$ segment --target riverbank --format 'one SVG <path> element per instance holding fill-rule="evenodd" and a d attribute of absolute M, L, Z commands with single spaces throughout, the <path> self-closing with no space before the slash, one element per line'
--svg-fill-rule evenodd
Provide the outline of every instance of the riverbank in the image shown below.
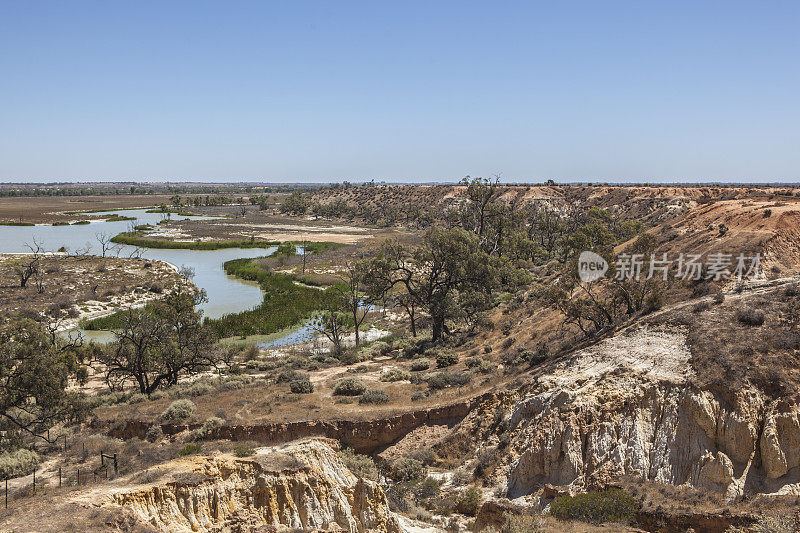
<path fill-rule="evenodd" d="M 206 250 L 216 250 L 230 248 L 265 248 L 278 245 L 280 241 L 266 241 L 250 239 L 244 240 L 208 241 L 179 241 L 150 238 L 140 234 L 125 232 L 114 236 L 111 240 L 113 243 L 146 248 L 195 250 L 199 251 Z"/>
<path fill-rule="evenodd" d="M 120 309 L 144 305 L 163 296 L 181 279 L 176 267 L 166 262 L 133 258 L 86 256 L 71 256 L 54 253 L 40 254 L 37 260 L 32 254 L 0 254 L 0 285 L 3 289 L 3 296 L 0 300 L 0 312 L 5 316 L 17 316 L 38 319 L 44 318 L 56 324 L 58 330 L 74 329 L 80 321 L 112 314 Z M 36 273 L 31 275 L 22 287 L 21 279 L 31 265 L 35 265 Z"/>

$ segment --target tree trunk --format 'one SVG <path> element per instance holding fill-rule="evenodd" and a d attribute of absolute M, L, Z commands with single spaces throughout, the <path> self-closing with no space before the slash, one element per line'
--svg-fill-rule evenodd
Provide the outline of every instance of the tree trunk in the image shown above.
<path fill-rule="evenodd" d="M 432 317 L 432 341 L 435 342 L 439 340 L 442 336 L 444 328 L 444 319 L 441 317 Z"/>

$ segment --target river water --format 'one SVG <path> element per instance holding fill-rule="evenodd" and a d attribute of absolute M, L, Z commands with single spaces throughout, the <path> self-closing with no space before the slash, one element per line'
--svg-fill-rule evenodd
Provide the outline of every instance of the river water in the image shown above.
<path fill-rule="evenodd" d="M 186 266 L 195 270 L 194 284 L 207 291 L 208 302 L 199 307 L 206 317 L 217 318 L 225 314 L 251 309 L 262 302 L 262 293 L 257 283 L 243 281 L 227 275 L 222 266 L 224 262 L 232 259 L 258 257 L 268 255 L 274 251 L 275 247 L 262 248 L 237 248 L 206 251 L 157 249 L 141 248 L 141 257 L 154 260 L 166 261 L 179 267 Z M 98 234 L 113 236 L 129 229 L 131 221 L 108 222 L 94 221 L 87 225 L 53 226 L 48 225 L 26 226 L 0 226 L 0 253 L 22 253 L 30 251 L 26 244 L 31 244 L 35 241 L 48 251 L 55 251 L 63 246 L 72 251 L 88 248 L 91 253 L 99 253 Z M 157 224 L 163 216 L 158 213 L 146 213 L 144 209 L 134 210 L 119 210 L 107 212 L 136 218 L 135 224 Z M 128 257 L 136 248 L 129 246 L 122 246 L 119 251 L 119 257 Z M 209 217 L 189 217 L 177 216 L 176 218 L 206 219 Z"/>

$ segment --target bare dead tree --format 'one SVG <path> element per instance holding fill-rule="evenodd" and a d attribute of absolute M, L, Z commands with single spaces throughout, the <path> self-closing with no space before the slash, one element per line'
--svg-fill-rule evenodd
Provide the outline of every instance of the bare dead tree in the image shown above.
<path fill-rule="evenodd" d="M 100 246 L 101 252 L 101 256 L 105 258 L 107 253 L 116 251 L 118 254 L 121 247 L 111 241 L 112 237 L 104 232 L 95 234 L 96 239 Z"/>
<path fill-rule="evenodd" d="M 20 280 L 20 287 L 25 288 L 29 280 L 36 275 L 41 268 L 41 257 L 43 253 L 42 246 L 34 239 L 33 244 L 26 244 L 32 253 L 28 256 L 23 256 L 19 257 L 12 262 L 12 267 Z"/>
<path fill-rule="evenodd" d="M 90 245 L 87 243 L 85 247 L 76 249 L 72 251 L 67 250 L 67 255 L 80 261 L 87 259 L 89 256 L 90 249 Z"/>

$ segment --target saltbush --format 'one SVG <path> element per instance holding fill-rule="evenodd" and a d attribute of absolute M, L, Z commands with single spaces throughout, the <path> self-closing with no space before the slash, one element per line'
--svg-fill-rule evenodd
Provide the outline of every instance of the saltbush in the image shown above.
<path fill-rule="evenodd" d="M 481 357 L 480 357 L 474 356 L 476 357 L 470 357 L 465 360 L 465 363 L 466 367 L 470 369 L 479 367 L 484 361 Z"/>
<path fill-rule="evenodd" d="M 198 443 L 187 443 L 182 449 L 178 451 L 178 456 L 185 456 L 197 454 L 202 451 L 202 446 Z"/>
<path fill-rule="evenodd" d="M 24 448 L 20 448 L 13 451 L 7 451 L 0 453 L 0 479 L 7 479 L 30 474 L 35 467 L 39 464 L 39 456 L 34 452 Z"/>
<path fill-rule="evenodd" d="M 427 469 L 421 461 L 408 457 L 401 457 L 392 464 L 391 470 L 393 479 L 400 482 L 419 480 L 427 476 Z"/>
<path fill-rule="evenodd" d="M 421 358 L 412 361 L 411 366 L 411 371 L 420 371 L 429 369 L 431 365 L 431 361 L 426 358 Z"/>
<path fill-rule="evenodd" d="M 225 424 L 225 420 L 219 417 L 214 416 L 209 418 L 205 420 L 203 424 L 200 428 L 196 430 L 194 435 L 196 439 L 204 439 L 209 437 L 215 429 L 220 427 Z"/>
<path fill-rule="evenodd" d="M 149 442 L 154 443 L 162 439 L 163 437 L 163 432 L 160 424 L 152 424 L 148 429 L 146 433 L 145 439 Z"/>
<path fill-rule="evenodd" d="M 440 483 L 435 478 L 428 477 L 416 485 L 414 492 L 417 497 L 421 499 L 431 498 L 438 495 L 440 491 Z"/>
<path fill-rule="evenodd" d="M 458 363 L 458 355 L 454 353 L 450 352 L 441 352 L 436 357 L 437 368 L 443 368 L 448 367 Z"/>
<path fill-rule="evenodd" d="M 343 449 L 338 453 L 346 467 L 355 475 L 360 478 L 378 481 L 379 477 L 379 472 L 373 459 L 366 455 L 358 454 L 349 449 Z"/>
<path fill-rule="evenodd" d="M 185 399 L 180 399 L 172 402 L 161 415 L 161 419 L 166 422 L 177 423 L 186 421 L 191 417 L 195 409 L 195 405 L 192 401 Z"/>
<path fill-rule="evenodd" d="M 447 372 L 437 372 L 426 376 L 426 380 L 428 384 L 428 387 L 432 390 L 438 390 L 443 389 L 450 385 L 450 374 Z"/>
<path fill-rule="evenodd" d="M 252 456 L 256 451 L 250 446 L 246 444 L 239 444 L 234 447 L 234 454 L 238 457 L 245 457 Z"/>
<path fill-rule="evenodd" d="M 462 514 L 469 516 L 475 516 L 482 502 L 482 494 L 478 490 L 471 486 L 459 495 L 456 501 L 456 510 Z"/>
<path fill-rule="evenodd" d="M 339 380 L 336 384 L 333 393 L 334 395 L 349 396 L 357 396 L 362 394 L 367 390 L 367 386 L 360 378 L 348 377 Z"/>
<path fill-rule="evenodd" d="M 369 390 L 363 394 L 359 400 L 359 404 L 384 404 L 390 402 L 390 397 L 386 392 L 378 390 Z"/>
<path fill-rule="evenodd" d="M 399 368 L 392 368 L 382 373 L 380 377 L 380 381 L 385 382 L 394 382 L 399 381 L 410 380 L 410 376 L 409 372 Z"/>
<path fill-rule="evenodd" d="M 289 382 L 290 391 L 297 394 L 305 394 L 312 393 L 314 390 L 313 384 L 307 376 L 303 376 Z"/>
<path fill-rule="evenodd" d="M 573 496 L 562 496 L 555 499 L 551 505 L 550 514 L 561 520 L 578 520 L 597 524 L 609 522 L 631 523 L 639 509 L 639 504 L 632 496 L 620 489 L 609 489 L 601 492 L 580 494 Z"/>
<path fill-rule="evenodd" d="M 300 378 L 302 376 L 297 371 L 290 369 L 284 369 L 277 375 L 276 380 L 277 383 L 288 383 L 295 380 Z"/>

